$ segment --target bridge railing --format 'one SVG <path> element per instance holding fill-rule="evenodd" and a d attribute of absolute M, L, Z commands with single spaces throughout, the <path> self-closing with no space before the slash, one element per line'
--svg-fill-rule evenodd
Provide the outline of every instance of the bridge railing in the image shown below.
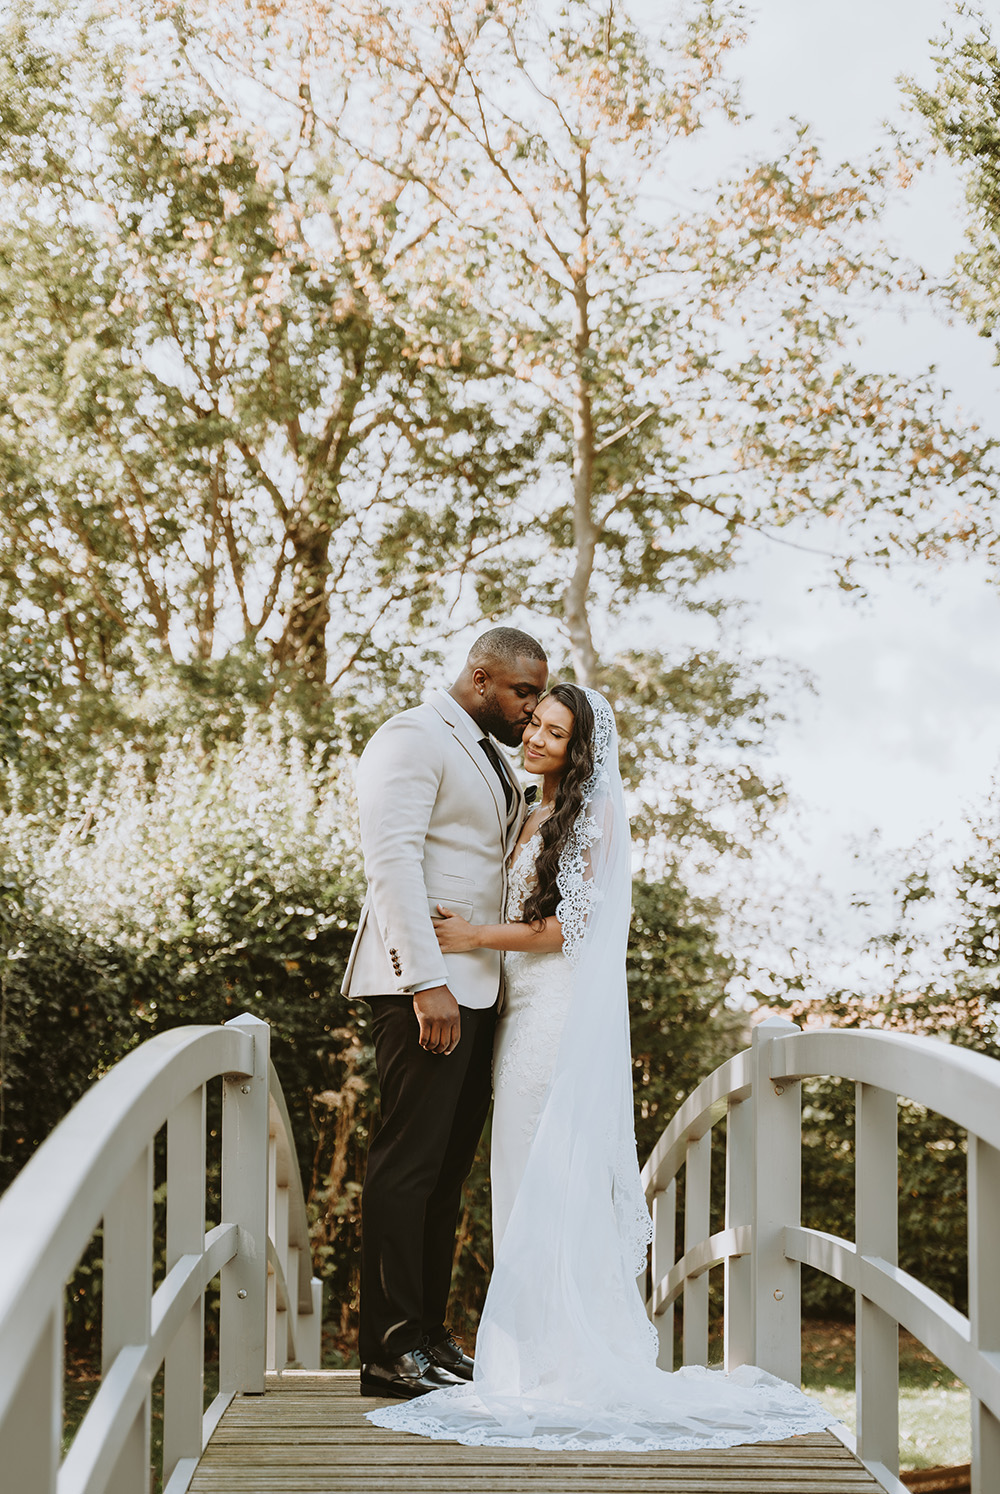
<path fill-rule="evenodd" d="M 306 1215 L 284 1099 L 269 1059 L 269 1025 L 248 1015 L 218 1027 L 184 1027 L 156 1036 L 127 1056 L 80 1100 L 0 1198 L 0 1463 L 5 1488 L 39 1494 L 147 1494 L 150 1481 L 151 1386 L 163 1366 L 163 1494 L 184 1494 L 212 1430 L 237 1391 L 263 1392 L 265 1371 L 295 1361 L 308 1368 L 319 1367 L 322 1285 L 312 1278 Z M 102 1226 L 102 1379 L 65 1457 L 61 1459 L 65 1285 Z M 222 1076 L 221 1223 L 205 1232 L 206 1085 Z M 219 1393 L 204 1411 L 205 1291 L 220 1276 Z M 164 1278 L 153 1291 L 155 1139 L 166 1126 L 166 1226 Z"/>
<path fill-rule="evenodd" d="M 717 1069 L 685 1101 L 658 1142 L 642 1174 L 654 1221 L 649 1311 L 660 1332 L 662 1367 L 673 1368 L 675 1303 L 683 1303 L 683 1361 L 708 1363 L 708 1270 L 724 1265 L 724 1356 L 726 1369 L 750 1362 L 798 1385 L 801 1374 L 800 1270 L 805 1263 L 852 1288 L 856 1303 L 856 1453 L 888 1491 L 906 1494 L 898 1475 L 898 1328 L 903 1325 L 965 1383 L 972 1397 L 973 1494 L 1000 1493 L 1000 1062 L 933 1038 L 855 1029 L 803 1031 L 783 1018 L 769 1018 L 754 1030 L 751 1047 Z M 968 1317 L 898 1266 L 898 1199 L 897 1099 L 910 1100 L 953 1121 L 968 1132 Z M 855 1082 L 856 1237 L 853 1241 L 801 1226 L 801 1080 L 819 1075 Z M 726 1214 L 722 1230 L 710 1236 L 710 1177 L 712 1126 L 726 1117 Z M 684 1250 L 675 1260 L 676 1186 L 683 1168 Z"/>

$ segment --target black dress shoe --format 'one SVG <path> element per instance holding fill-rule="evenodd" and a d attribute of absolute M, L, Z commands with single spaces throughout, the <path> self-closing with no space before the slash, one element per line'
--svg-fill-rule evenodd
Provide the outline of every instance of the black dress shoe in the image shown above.
<path fill-rule="evenodd" d="M 424 1344 L 425 1352 L 433 1364 L 464 1381 L 473 1381 L 474 1361 L 469 1355 L 465 1354 L 460 1345 L 450 1333 L 434 1345 Z"/>
<path fill-rule="evenodd" d="M 360 1375 L 360 1392 L 362 1396 L 390 1398 L 413 1398 L 438 1389 L 453 1387 L 462 1382 L 462 1378 L 432 1362 L 423 1348 L 417 1348 L 384 1362 L 370 1362 L 362 1365 Z"/>

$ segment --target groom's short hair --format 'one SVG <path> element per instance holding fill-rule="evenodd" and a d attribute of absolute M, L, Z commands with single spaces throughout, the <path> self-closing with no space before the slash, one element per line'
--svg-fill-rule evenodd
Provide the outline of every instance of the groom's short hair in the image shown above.
<path fill-rule="evenodd" d="M 488 631 L 475 640 L 470 650 L 468 658 L 470 663 L 474 664 L 488 658 L 499 660 L 511 667 L 515 666 L 519 657 L 547 662 L 547 657 L 543 648 L 534 638 L 522 631 L 509 627 L 498 627 Z"/>

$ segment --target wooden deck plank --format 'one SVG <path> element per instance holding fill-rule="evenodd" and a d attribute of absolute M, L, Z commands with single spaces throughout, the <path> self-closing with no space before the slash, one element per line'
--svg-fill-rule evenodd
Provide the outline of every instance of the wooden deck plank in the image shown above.
<path fill-rule="evenodd" d="M 200 1476 L 193 1489 L 232 1491 L 260 1489 L 266 1494 L 279 1490 L 302 1494 L 323 1494 L 330 1489 L 375 1489 L 398 1490 L 402 1487 L 426 1490 L 464 1491 L 474 1485 L 476 1490 L 502 1491 L 513 1489 L 569 1494 L 579 1489 L 624 1491 L 628 1494 L 660 1494 L 666 1490 L 687 1494 L 708 1490 L 708 1494 L 792 1494 L 854 1494 L 879 1487 L 870 1479 L 863 1481 L 817 1470 L 802 1482 L 790 1483 L 785 1475 L 759 1475 L 739 1480 L 711 1468 L 682 1477 L 665 1465 L 643 1474 L 611 1467 L 588 1483 L 581 1483 L 572 1467 L 561 1473 L 533 1474 L 526 1470 L 507 1470 L 501 1475 L 488 1470 L 445 1478 L 433 1471 L 425 1476 L 397 1470 L 388 1475 L 366 1468 L 355 1470 L 309 1466 L 281 1471 L 241 1467 L 232 1470 L 228 1476 L 216 1470 L 207 1482 Z"/>
<path fill-rule="evenodd" d="M 225 1414 L 196 1471 L 189 1494 L 401 1494 L 468 1494 L 473 1486 L 476 1494 L 882 1494 L 881 1487 L 832 1433 L 816 1433 L 783 1441 L 721 1450 L 611 1454 L 467 1447 L 374 1428 L 363 1417 L 381 1402 L 359 1396 L 356 1371 L 269 1376 L 267 1395 L 237 1397 Z"/>
<path fill-rule="evenodd" d="M 359 1434 L 348 1439 L 331 1436 L 288 1437 L 276 1431 L 271 1437 L 253 1437 L 253 1445 L 259 1457 L 272 1461 L 274 1452 L 283 1453 L 292 1441 L 302 1454 L 317 1459 L 330 1456 L 331 1449 L 339 1449 L 339 1462 L 366 1461 L 389 1465 L 396 1463 L 414 1467 L 444 1464 L 459 1466 L 490 1464 L 494 1466 L 564 1466 L 567 1454 L 535 1452 L 529 1457 L 515 1449 L 483 1449 L 447 1444 L 445 1449 L 415 1446 L 407 1442 L 401 1447 L 375 1442 Z M 822 1450 L 810 1455 L 766 1444 L 755 1456 L 739 1459 L 715 1453 L 715 1461 L 722 1467 L 731 1464 L 749 1468 L 770 1467 L 805 1469 L 830 1466 L 857 1467 L 856 1462 L 846 1448 L 841 1456 L 827 1456 Z M 247 1438 L 237 1440 L 217 1439 L 213 1441 L 214 1455 L 218 1462 L 242 1456 Z M 700 1452 L 676 1452 L 671 1455 L 675 1466 L 702 1466 L 704 1454 Z M 607 1456 L 597 1453 L 574 1453 L 574 1459 L 581 1468 L 606 1466 Z M 648 1461 L 649 1453 L 615 1454 L 616 1461 L 623 1466 L 642 1468 Z"/>
<path fill-rule="evenodd" d="M 585 1479 L 572 1465 L 562 1472 L 550 1468 L 536 1472 L 523 1468 L 469 1470 L 447 1472 L 372 1468 L 368 1466 L 342 1467 L 337 1464 L 261 1466 L 254 1459 L 250 1466 L 239 1464 L 215 1470 L 205 1488 L 235 1490 L 258 1484 L 277 1490 L 319 1490 L 331 1487 L 388 1488 L 410 1487 L 439 1490 L 467 1490 L 473 1482 L 476 1489 L 587 1490 L 621 1489 L 631 1491 L 717 1489 L 736 1494 L 753 1494 L 762 1490 L 780 1490 L 795 1494 L 815 1494 L 819 1491 L 837 1490 L 852 1494 L 873 1487 L 864 1469 L 846 1474 L 814 1470 L 796 1476 L 783 1472 L 720 1470 L 707 1464 L 702 1470 L 677 1470 L 661 1463 L 644 1472 L 613 1466 L 591 1472 Z"/>

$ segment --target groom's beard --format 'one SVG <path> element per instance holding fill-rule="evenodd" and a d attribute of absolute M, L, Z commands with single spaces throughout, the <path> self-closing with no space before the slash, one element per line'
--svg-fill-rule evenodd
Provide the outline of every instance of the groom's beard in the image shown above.
<path fill-rule="evenodd" d="M 523 734 L 528 724 L 527 721 L 512 723 L 503 716 L 497 707 L 493 706 L 483 712 L 479 719 L 478 724 L 498 741 L 509 747 L 516 747 L 521 745 Z"/>

